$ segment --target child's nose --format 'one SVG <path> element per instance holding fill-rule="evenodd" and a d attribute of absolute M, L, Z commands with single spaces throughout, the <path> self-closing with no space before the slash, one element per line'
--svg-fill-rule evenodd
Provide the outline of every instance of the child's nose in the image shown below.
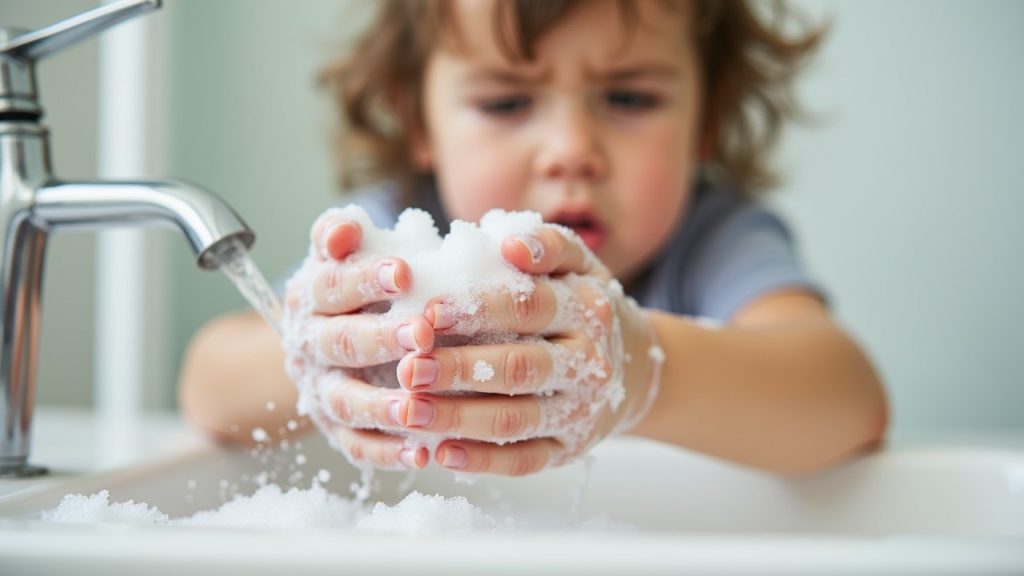
<path fill-rule="evenodd" d="M 538 168 L 543 177 L 553 179 L 598 180 L 604 177 L 607 171 L 607 162 L 599 134 L 599 127 L 594 124 L 594 119 L 583 109 L 566 109 L 557 114 L 547 123 L 548 129 L 543 131 L 541 149 L 538 159 Z"/>

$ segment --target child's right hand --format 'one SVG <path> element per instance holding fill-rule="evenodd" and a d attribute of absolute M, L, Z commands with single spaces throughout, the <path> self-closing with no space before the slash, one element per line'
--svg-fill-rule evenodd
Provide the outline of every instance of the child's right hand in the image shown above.
<path fill-rule="evenodd" d="M 404 431 L 393 414 L 394 408 L 407 394 L 401 389 L 385 389 L 370 385 L 359 374 L 402 357 L 410 351 L 428 352 L 433 348 L 434 332 L 423 315 L 391 321 L 366 309 L 400 296 L 412 286 L 412 274 L 408 264 L 399 258 L 352 254 L 360 247 L 362 236 L 360 224 L 326 213 L 316 221 L 311 232 L 311 254 L 300 271 L 288 283 L 286 332 L 285 336 L 288 374 L 300 387 L 300 411 L 308 413 L 329 440 L 355 463 L 368 463 L 380 468 L 399 469 L 425 466 L 429 457 L 426 448 L 406 445 L 403 437 L 392 433 Z M 393 422 L 393 428 L 380 429 L 380 422 Z"/>

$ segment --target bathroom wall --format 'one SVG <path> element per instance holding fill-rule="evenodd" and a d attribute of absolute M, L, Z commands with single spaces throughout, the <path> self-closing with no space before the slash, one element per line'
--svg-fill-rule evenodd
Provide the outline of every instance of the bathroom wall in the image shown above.
<path fill-rule="evenodd" d="M 1024 22 L 1024 3 L 1009 1 L 863 1 L 801 0 L 812 14 L 831 15 L 834 28 L 818 61 L 801 85 L 801 94 L 820 117 L 818 126 L 792 132 L 781 150 L 780 163 L 791 177 L 777 199 L 798 231 L 809 266 L 828 284 L 840 317 L 869 349 L 887 379 L 897 427 L 1024 427 L 1024 356 L 1020 336 L 1024 321 L 1024 232 L 1019 221 L 1024 209 L 1024 170 L 1020 142 L 1024 129 L 1024 76 L 1018 72 L 1024 41 L 1018 27 Z"/>
<path fill-rule="evenodd" d="M 1024 357 L 1015 343 L 1024 320 L 1024 263 L 1019 251 L 1024 235 L 1016 219 L 1024 210 L 1024 196 L 1018 193 L 1024 174 L 1017 141 L 1024 130 L 1024 114 L 1014 105 L 1024 100 L 1024 79 L 1015 71 L 1024 40 L 1014 27 L 1024 20 L 1024 4 L 1010 0 L 984 2 L 924 0 L 840 2 L 836 0 L 797 0 L 814 18 L 830 17 L 833 29 L 821 54 L 800 85 L 800 93 L 818 117 L 817 124 L 788 132 L 777 159 L 788 179 L 772 200 L 792 223 L 808 266 L 826 285 L 838 317 L 873 355 L 889 386 L 897 431 L 941 427 L 1024 427 Z M 199 182 L 227 198 L 258 232 L 254 257 L 269 277 L 279 277 L 304 253 L 308 223 L 334 199 L 326 147 L 328 115 L 312 87 L 313 73 L 343 38 L 364 21 L 374 2 L 318 0 L 297 4 L 260 0 L 167 0 L 164 10 L 174 32 L 169 58 L 171 138 L 167 173 Z M 171 365 L 176 365 L 191 333 L 215 315 L 245 306 L 228 282 L 216 274 L 196 272 L 182 243 L 169 241 Z M 47 402 L 86 401 L 80 368 L 60 377 L 68 388 L 43 383 L 40 397 Z M 60 344 L 43 343 L 53 365 L 74 366 L 71 355 L 88 347 L 88 334 L 57 336 L 48 324 L 46 338 L 69 337 Z M 0 0 L 3 16 L 42 4 L 58 16 L 88 2 Z M 61 150 L 55 141 L 58 170 L 85 176 L 71 161 L 91 169 L 86 150 Z M 172 406 L 174 374 L 168 374 L 156 403 Z M 58 137 L 70 137 L 74 119 L 60 119 Z M 49 99 L 91 91 L 86 83 L 84 90 L 50 90 Z M 49 294 L 48 316 L 88 312 L 90 305 L 57 314 Z M 54 125 L 61 102 L 47 102 Z M 52 378 L 58 368 L 46 365 L 43 375 Z M 54 244 L 54 264 L 62 249 Z"/>

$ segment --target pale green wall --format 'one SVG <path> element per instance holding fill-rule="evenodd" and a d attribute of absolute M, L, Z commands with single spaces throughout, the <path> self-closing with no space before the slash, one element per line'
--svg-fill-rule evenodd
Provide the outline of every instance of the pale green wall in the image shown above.
<path fill-rule="evenodd" d="M 865 1 L 801 0 L 815 14 L 833 13 L 835 25 L 820 59 L 801 84 L 801 92 L 823 119 L 817 127 L 796 131 L 786 141 L 779 161 L 791 179 L 778 198 L 799 233 L 809 265 L 826 280 L 840 316 L 872 352 L 888 382 L 897 427 L 986 426 L 1024 427 L 1024 253 L 1024 226 L 1024 164 L 1020 140 L 1024 132 L 1024 75 L 1019 73 L 1024 47 L 1024 3 L 1011 0 L 980 2 L 941 0 Z"/>

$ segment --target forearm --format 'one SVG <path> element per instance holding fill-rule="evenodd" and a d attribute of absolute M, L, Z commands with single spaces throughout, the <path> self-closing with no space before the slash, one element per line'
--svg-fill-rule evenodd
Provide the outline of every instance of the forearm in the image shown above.
<path fill-rule="evenodd" d="M 183 364 L 179 385 L 179 403 L 184 414 L 190 422 L 222 441 L 252 443 L 252 428 L 261 426 L 272 439 L 283 429 L 290 435 L 307 426 L 305 420 L 296 417 L 297 391 L 284 372 L 284 357 L 277 334 L 254 312 L 221 317 L 206 326 L 192 339 Z M 288 420 L 294 420 L 299 428 L 295 431 L 288 430 Z"/>
<path fill-rule="evenodd" d="M 752 328 L 705 329 L 679 316 L 653 312 L 649 315 L 667 358 L 662 373 L 660 393 L 648 415 L 632 432 L 752 466 L 787 472 L 801 472 L 826 466 L 882 438 L 886 424 L 885 398 L 877 375 L 859 348 L 829 320 Z"/>

